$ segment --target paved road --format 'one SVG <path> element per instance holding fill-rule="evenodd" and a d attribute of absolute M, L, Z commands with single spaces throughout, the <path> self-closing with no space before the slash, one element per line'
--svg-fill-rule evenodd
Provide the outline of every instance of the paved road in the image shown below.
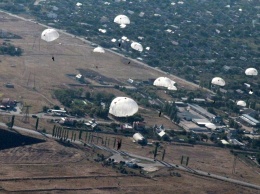
<path fill-rule="evenodd" d="M 122 159 L 121 155 L 126 155 L 130 157 L 153 162 L 153 165 L 149 164 L 150 165 L 146 165 L 141 163 L 143 167 L 161 166 L 165 165 L 167 167 L 172 167 L 177 168 L 180 170 L 199 175 L 217 179 L 220 180 L 232 183 L 241 185 L 260 190 L 260 186 L 255 184 L 253 184 L 238 180 L 214 174 L 213 174 L 199 170 L 195 170 L 184 166 L 174 164 L 161 161 L 157 160 L 155 161 L 151 158 L 149 158 L 130 153 L 123 151 L 118 151 L 113 149 L 98 145 L 93 144 L 89 144 L 89 146 L 96 147 L 96 148 L 111 152 L 113 155 L 113 157 L 120 161 Z M 51 134 L 44 134 L 37 131 L 32 130 L 20 127 L 14 126 L 13 129 L 24 132 L 40 136 L 43 136 L 49 138 L 58 139 L 51 136 Z M 76 140 L 74 143 L 82 145 L 84 143 L 83 142 Z M 5 127 L 6 127 L 6 124 L 0 122 L 0 126 Z"/>
<path fill-rule="evenodd" d="M 259 189 L 260 191 L 260 186 L 233 179 L 228 178 L 226 177 L 213 174 L 209 174 L 208 172 L 204 172 L 199 170 L 193 171 L 197 174 L 214 178 L 221 180 L 238 184 L 249 187 Z M 15 15 L 6 11 L 2 10 L 0 10 L 0 12 L 8 14 L 10 16 L 15 17 L 22 20 L 34 23 L 36 23 L 37 22 L 30 20 L 32 19 L 27 19 L 23 17 Z M 40 135 L 42 136 L 42 134 L 38 132 L 31 130 L 15 126 L 13 128 L 16 130 L 18 130 L 33 134 Z M 166 72 L 156 68 L 148 66 L 148 65 L 139 61 L 135 59 L 130 60 L 134 61 L 139 64 L 159 72 L 166 74 Z M 71 37 L 74 37 L 86 43 L 92 44 L 92 42 L 88 41 L 83 38 L 79 37 L 76 37 L 75 35 L 59 30 L 59 32 L 67 35 Z M 174 75 L 170 74 L 171 77 L 176 78 L 187 84 L 197 88 L 199 88 L 199 86 L 198 85 L 183 79 Z M 108 51 L 122 57 L 126 57 L 125 56 L 109 49 L 105 49 Z M 192 171 L 182 166 L 179 166 L 178 168 L 185 171 L 189 172 Z M 147 158 L 131 154 L 133 157 L 140 158 L 148 160 L 152 160 L 149 158 Z M 46 28 L 50 28 L 49 26 L 39 23 L 38 24 Z M 3 123 L 0 123 L 0 126 L 7 126 Z M 207 89 L 204 89 L 209 92 L 214 93 L 213 92 Z M 51 137 L 51 135 L 47 134 L 46 135 L 47 137 Z M 82 144 L 82 142 L 76 142 L 74 143 L 78 143 Z M 172 165 L 176 167 L 175 163 L 170 165 Z"/>
<path fill-rule="evenodd" d="M 53 116 L 49 114 L 43 113 L 38 113 L 34 114 L 29 114 L 29 116 L 32 120 L 32 115 L 36 115 L 38 118 L 43 119 L 51 119 L 49 120 L 54 119 L 52 120 L 60 119 L 63 117 L 61 116 Z M 9 111 L 11 112 L 2 111 L 1 109 L 0 114 L 1 115 L 6 115 L 10 116 L 14 115 L 19 117 L 20 116 L 24 116 L 24 114 L 17 112 Z M 116 122 L 112 120 L 110 121 L 103 120 L 97 119 L 94 120 L 99 124 L 110 124 Z M 65 118 L 70 118 L 74 120 L 87 122 L 91 120 L 91 118 L 88 119 L 84 118 L 77 118 L 72 116 L 69 116 Z"/>

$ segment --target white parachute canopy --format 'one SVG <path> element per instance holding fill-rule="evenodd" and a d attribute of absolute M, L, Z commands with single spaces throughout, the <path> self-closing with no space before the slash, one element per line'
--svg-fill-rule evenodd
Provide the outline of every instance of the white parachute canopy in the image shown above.
<path fill-rule="evenodd" d="M 143 51 L 143 47 L 140 43 L 134 42 L 132 44 L 131 42 L 131 47 L 135 50 L 142 52 Z"/>
<path fill-rule="evenodd" d="M 211 83 L 215 85 L 221 86 L 225 86 L 225 82 L 222 78 L 218 77 L 216 77 L 212 79 Z"/>
<path fill-rule="evenodd" d="M 93 52 L 104 53 L 105 53 L 105 51 L 102 47 L 98 46 L 99 47 L 94 48 Z"/>
<path fill-rule="evenodd" d="M 120 28 L 125 28 L 126 26 L 126 24 L 120 24 Z"/>
<path fill-rule="evenodd" d="M 258 71 L 254 68 L 248 68 L 245 70 L 245 74 L 250 76 L 254 76 L 258 75 Z"/>
<path fill-rule="evenodd" d="M 175 86 L 171 86 L 166 89 L 170 90 L 177 91 L 177 87 Z"/>
<path fill-rule="evenodd" d="M 217 128 L 215 124 L 211 123 L 207 123 L 205 126 L 210 129 L 216 130 L 215 129 Z"/>
<path fill-rule="evenodd" d="M 177 90 L 177 88 L 173 85 L 177 82 L 175 82 L 172 80 L 166 77 L 161 77 L 157 78 L 154 82 L 153 85 L 158 86 L 165 87 L 170 90 Z"/>
<path fill-rule="evenodd" d="M 127 16 L 123 15 L 119 15 L 114 18 L 114 22 L 120 25 L 125 24 L 123 25 L 130 24 L 130 20 Z"/>
<path fill-rule="evenodd" d="M 127 97 L 117 97 L 111 102 L 109 110 L 109 113 L 117 117 L 126 117 L 131 116 L 138 112 L 138 106 L 136 102 L 132 99 Z"/>
<path fill-rule="evenodd" d="M 77 6 L 79 7 L 82 6 L 82 3 L 77 2 L 76 5 Z"/>
<path fill-rule="evenodd" d="M 246 102 L 241 100 L 240 100 L 238 101 L 237 102 L 238 107 L 239 106 L 246 107 Z"/>
<path fill-rule="evenodd" d="M 47 29 L 43 31 L 41 35 L 41 39 L 46 41 L 47 42 L 51 42 L 59 38 L 59 33 L 54 29 Z"/>

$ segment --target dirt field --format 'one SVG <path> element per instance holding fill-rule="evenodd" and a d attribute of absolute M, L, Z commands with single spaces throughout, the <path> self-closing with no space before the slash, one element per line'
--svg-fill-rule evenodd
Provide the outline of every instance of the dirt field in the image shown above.
<path fill-rule="evenodd" d="M 164 193 L 219 193 L 221 190 L 221 193 L 255 193 L 257 190 L 245 188 L 227 183 L 201 177 L 197 177 L 180 171 L 181 177 L 171 176 L 169 170 L 164 168 L 153 174 L 154 179 L 149 179 L 138 176 L 123 175 L 117 172 L 110 167 L 102 167 L 102 165 L 93 161 L 93 157 L 97 156 L 91 149 L 83 148 L 65 147 L 52 140 L 47 140 L 47 142 L 4 150 L 0 151 L 0 161 L 1 165 L 0 172 L 0 193 L 7 193 L 13 192 L 20 193 L 100 193 Z"/>
<path fill-rule="evenodd" d="M 173 145 L 163 143 L 162 145 L 166 148 L 166 154 L 164 160 L 169 163 L 180 164 L 182 156 L 188 156 L 190 157 L 188 166 L 194 169 L 200 170 L 224 176 L 232 177 L 232 178 L 251 183 L 260 184 L 260 172 L 259 168 L 249 166 L 239 159 L 237 159 L 236 164 L 236 173 L 232 175 L 232 169 L 233 165 L 234 157 L 230 152 L 229 149 L 226 149 L 215 147 L 196 145 L 193 147 Z M 136 143 L 133 143 L 132 137 L 120 137 L 123 141 L 122 150 L 137 154 L 146 157 L 153 158 L 153 153 L 154 147 L 150 146 L 142 146 Z M 105 139 L 106 137 L 111 139 L 111 142 L 113 142 L 114 135 L 110 135 L 100 134 L 99 136 Z M 156 157 L 161 160 L 163 149 L 159 149 L 159 155 Z M 113 143 L 109 143 L 111 148 L 113 147 Z"/>
<path fill-rule="evenodd" d="M 129 59 L 124 59 L 110 52 L 102 53 L 93 53 L 93 48 L 79 40 L 63 34 L 61 34 L 59 40 L 48 44 L 40 39 L 40 35 L 44 28 L 36 24 L 16 19 L 1 13 L 0 14 L 0 18 L 4 17 L 5 19 L 0 20 L 1 27 L 6 30 L 22 37 L 22 39 L 11 39 L 11 43 L 22 48 L 24 52 L 23 57 L 17 57 L 1 56 L 0 77 L 2 96 L 22 100 L 31 105 L 33 105 L 32 110 L 37 111 L 45 104 L 57 104 L 59 103 L 52 98 L 51 91 L 54 87 L 64 87 L 65 84 L 76 83 L 75 81 L 69 78 L 66 74 L 75 74 L 79 73 L 77 69 L 89 69 L 93 71 L 96 71 L 106 77 L 115 79 L 120 82 L 124 82 L 129 78 L 141 80 L 146 80 L 150 78 L 154 79 L 160 76 L 165 76 L 165 75 L 149 68 L 140 65 L 134 62 L 128 64 Z M 7 89 L 3 84 L 8 82 L 14 83 L 15 87 L 14 89 Z M 51 58 L 52 54 L 56 57 L 54 63 Z M 98 69 L 94 68 L 98 65 Z M 182 83 L 177 84 L 182 85 Z"/>
<path fill-rule="evenodd" d="M 182 177 L 174 177 L 168 176 L 168 172 L 162 172 L 161 177 L 156 177 L 156 180 L 122 175 L 109 167 L 103 167 L 98 163 L 94 162 L 93 157 L 97 154 L 87 149 L 77 149 L 73 147 L 65 147 L 54 141 L 48 139 L 47 142 L 4 150 L 0 150 L 0 193 L 8 193 L 12 191 L 19 193 L 118 193 L 206 193 L 254 193 L 258 191 L 215 180 L 197 177 L 181 172 Z M 97 56 L 92 53 L 93 49 L 80 41 L 62 34 L 59 40 L 50 45 L 38 39 L 44 29 L 38 25 L 15 19 L 0 13 L 0 19 L 4 16 L 6 20 L 0 20 L 0 27 L 23 37 L 21 40 L 11 40 L 12 44 L 19 46 L 24 50 L 24 55 L 20 57 L 1 56 L 0 71 L 0 82 L 1 98 L 7 97 L 13 99 L 20 100 L 27 104 L 32 105 L 31 113 L 41 111 L 43 105 L 60 104 L 52 96 L 52 89 L 60 87 L 68 87 L 67 84 L 77 83 L 65 74 L 78 74 L 77 69 L 90 69 L 110 78 L 123 82 L 129 78 L 143 80 L 166 75 L 132 62 L 128 64 L 118 56 L 108 52 Z M 256 169 L 252 169 L 241 162 L 237 161 L 236 175 L 232 175 L 231 170 L 233 162 L 233 157 L 228 150 L 200 146 L 192 147 L 168 146 L 165 161 L 179 163 L 181 155 L 186 155 L 190 157 L 190 167 L 255 183 L 260 184 L 259 174 L 255 173 Z M 152 147 L 142 147 L 132 142 L 130 138 L 123 137 L 123 145 L 121 149 L 152 158 Z M 150 125 L 163 123 L 165 127 L 174 128 L 170 121 L 158 117 L 156 112 L 150 113 L 146 110 L 140 110 Z M 119 91 L 112 89 L 97 89 L 97 91 L 107 91 L 119 95 L 124 95 Z M 14 89 L 6 88 L 5 83 L 10 82 L 16 85 Z M 42 122 L 40 129 L 47 127 L 51 131 L 47 122 Z M 26 127 L 18 120 L 15 125 Z M 9 118 L 1 116 L 1 120 L 7 122 Z M 33 129 L 34 121 L 32 120 L 29 126 Z M 50 58 L 55 55 L 55 62 Z M 98 69 L 94 68 L 98 64 Z M 183 85 L 176 80 L 179 85 Z"/>

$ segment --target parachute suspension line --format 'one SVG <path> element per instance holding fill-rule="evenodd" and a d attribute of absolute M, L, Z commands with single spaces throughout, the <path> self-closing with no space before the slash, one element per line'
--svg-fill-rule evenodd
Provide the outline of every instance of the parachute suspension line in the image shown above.
<path fill-rule="evenodd" d="M 96 60 L 97 56 L 96 57 L 97 54 L 93 52 L 94 54 L 95 62 L 94 66 L 95 66 L 97 70 L 99 65 L 97 63 L 97 58 Z"/>
<path fill-rule="evenodd" d="M 54 61 L 55 49 L 55 44 L 53 43 L 52 47 L 52 51 L 51 52 L 53 61 Z"/>
<path fill-rule="evenodd" d="M 1 31 L 2 31 L 2 38 L 4 43 L 4 37 L 6 33 L 7 35 L 7 29 L 5 33 L 4 34 L 5 25 L 6 27 L 5 22 L 5 20 L 7 20 L 6 16 L 3 20 L 3 26 L 2 24 L 3 27 Z M 6 58 L 5 56 L 5 52 L 3 52 L 3 58 L 4 62 Z"/>
<path fill-rule="evenodd" d="M 41 38 L 39 38 L 38 48 L 40 52 L 41 46 Z"/>

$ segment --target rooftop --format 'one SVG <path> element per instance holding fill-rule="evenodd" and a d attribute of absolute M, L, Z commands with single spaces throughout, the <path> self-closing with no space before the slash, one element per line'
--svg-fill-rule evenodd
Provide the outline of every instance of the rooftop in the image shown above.
<path fill-rule="evenodd" d="M 205 125 L 211 123 L 211 122 L 206 119 L 192 119 L 193 122 L 199 125 Z"/>
<path fill-rule="evenodd" d="M 246 118 L 244 119 L 245 121 L 245 119 L 250 121 L 251 122 L 255 123 L 256 124 L 260 124 L 260 122 L 254 118 L 250 116 L 247 114 L 242 114 L 242 117 Z"/>
<path fill-rule="evenodd" d="M 200 105 L 192 104 L 188 104 L 188 106 L 189 106 L 194 110 L 198 112 L 198 113 L 203 115 L 204 116 L 208 117 L 209 118 L 214 118 L 216 115 L 210 113 L 205 109 L 199 106 Z"/>

